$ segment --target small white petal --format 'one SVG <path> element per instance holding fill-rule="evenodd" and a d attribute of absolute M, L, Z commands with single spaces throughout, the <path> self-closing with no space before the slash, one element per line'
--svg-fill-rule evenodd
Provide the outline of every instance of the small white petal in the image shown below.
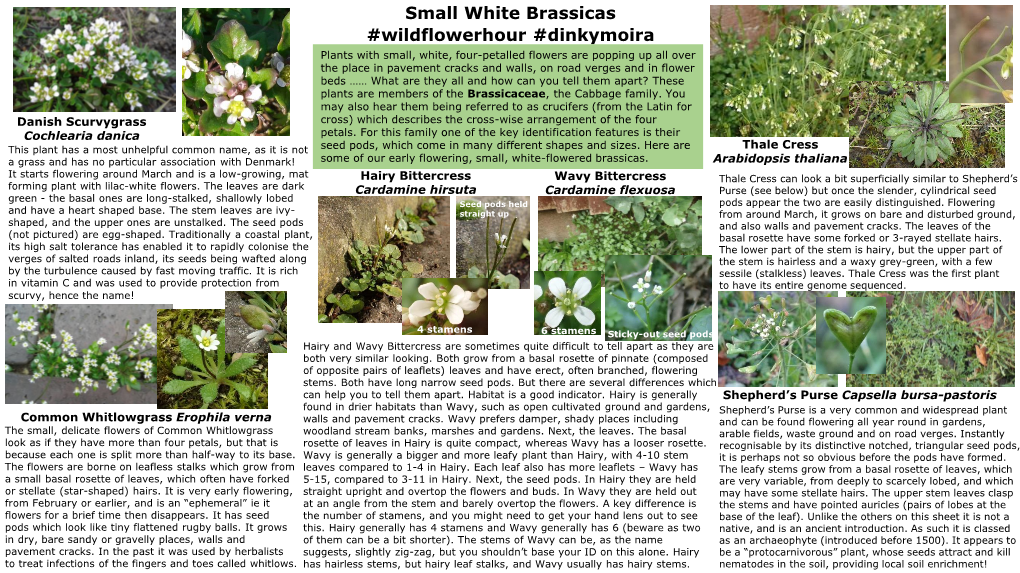
<path fill-rule="evenodd" d="M 542 288 L 541 287 L 537 285 L 533 285 L 533 299 L 536 300 L 543 296 L 544 292 Z"/>
<path fill-rule="evenodd" d="M 587 295 L 590 291 L 592 287 L 591 281 L 585 277 L 580 277 L 575 283 L 573 290 L 574 295 L 578 298 L 582 298 Z"/>
<path fill-rule="evenodd" d="M 429 300 L 434 300 L 440 293 L 438 287 L 433 283 L 429 282 L 421 285 L 418 288 L 418 292 L 424 297 Z"/>
<path fill-rule="evenodd" d="M 420 300 L 413 302 L 408 311 L 409 316 L 413 322 L 417 318 L 419 319 L 431 313 L 432 305 L 430 300 Z"/>
<path fill-rule="evenodd" d="M 464 310 L 456 304 L 448 304 L 445 309 L 447 318 L 451 324 L 458 325 L 464 320 Z"/>
<path fill-rule="evenodd" d="M 557 307 L 549 311 L 545 318 L 545 323 L 550 327 L 554 328 L 558 326 L 562 320 L 564 316 L 564 311 Z"/>
<path fill-rule="evenodd" d="M 567 289 L 565 283 L 563 279 L 559 277 L 555 277 L 549 281 L 548 286 L 549 290 L 553 293 L 556 298 L 560 298 L 565 294 Z"/>
<path fill-rule="evenodd" d="M 574 312 L 574 316 L 578 321 L 581 325 L 587 326 L 591 325 L 595 321 L 595 316 L 594 312 L 587 308 L 583 306 L 579 306 Z"/>
<path fill-rule="evenodd" d="M 458 304 L 462 300 L 469 298 L 470 294 L 466 291 L 459 285 L 455 285 L 450 289 L 449 294 L 448 300 L 454 304 Z"/>

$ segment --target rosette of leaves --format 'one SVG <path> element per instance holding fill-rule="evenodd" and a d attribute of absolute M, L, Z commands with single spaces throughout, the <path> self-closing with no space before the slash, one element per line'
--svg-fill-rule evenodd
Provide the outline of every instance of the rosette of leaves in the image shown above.
<path fill-rule="evenodd" d="M 238 313 L 253 330 L 246 337 L 249 344 L 265 339 L 272 353 L 287 353 L 287 336 L 286 291 L 271 291 L 265 292 L 245 291 L 248 304 L 241 306 Z"/>
<path fill-rule="evenodd" d="M 953 139 L 964 136 L 960 128 L 965 118 L 958 103 L 949 103 L 950 92 L 942 82 L 932 82 L 919 84 L 916 94 L 916 101 L 908 95 L 904 97 L 904 105 L 897 104 L 889 118 L 889 124 L 883 134 L 892 140 L 892 150 L 918 167 L 923 166 L 927 167 L 937 162 L 942 162 L 954 155 Z"/>
<path fill-rule="evenodd" d="M 230 393 L 235 393 L 242 405 L 250 404 L 255 397 L 251 386 L 234 378 L 256 365 L 256 354 L 234 354 L 228 362 L 225 350 L 225 321 L 221 320 L 218 325 L 216 335 L 219 341 L 214 358 L 212 351 L 203 351 L 196 342 L 194 337 L 200 334 L 202 329 L 197 325 L 192 325 L 192 337 L 176 336 L 181 356 L 186 362 L 173 367 L 172 373 L 176 377 L 166 382 L 160 390 L 165 393 L 175 395 L 183 393 L 197 387 L 202 399 L 202 408 L 208 408 L 211 403 L 219 397 L 221 386 L 227 386 Z"/>
<path fill-rule="evenodd" d="M 424 271 L 423 265 L 412 261 L 404 263 L 400 260 L 401 254 L 399 247 L 393 244 L 371 245 L 357 239 L 347 252 L 347 259 L 350 275 L 342 279 L 341 284 L 346 291 L 344 294 L 334 293 L 327 296 L 325 300 L 328 304 L 327 313 L 319 316 L 319 322 L 348 323 L 357 323 L 356 315 L 365 308 L 365 296 L 377 293 L 400 298 L 402 294 L 401 288 L 393 283 L 404 278 L 410 278 Z"/>
<path fill-rule="evenodd" d="M 410 206 L 397 211 L 395 225 L 392 229 L 392 236 L 398 243 L 407 244 L 417 244 L 425 241 L 423 232 L 425 228 L 436 224 L 434 218 L 429 213 L 436 205 L 434 199 L 430 199 L 432 208 L 427 210 L 424 202 L 420 208 L 420 211 Z"/>
<path fill-rule="evenodd" d="M 197 70 L 181 83 L 186 100 L 182 119 L 182 130 L 185 135 L 247 136 L 252 135 L 288 135 L 290 127 L 290 70 L 289 66 L 290 32 L 289 10 L 275 9 L 188 9 L 182 27 L 194 43 L 195 51 L 186 57 L 186 67 Z M 230 113 L 215 114 L 214 103 L 217 96 L 206 89 L 215 76 L 222 76 L 226 73 L 228 64 L 235 64 L 243 68 L 243 79 L 230 85 L 228 97 L 237 97 L 233 92 L 250 94 L 251 86 L 258 86 L 260 95 L 255 101 L 245 102 L 253 108 L 253 120 L 229 122 Z"/>

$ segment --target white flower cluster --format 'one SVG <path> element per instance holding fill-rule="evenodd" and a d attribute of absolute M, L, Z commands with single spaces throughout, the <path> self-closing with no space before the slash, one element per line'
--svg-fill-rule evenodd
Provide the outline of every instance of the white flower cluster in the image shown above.
<path fill-rule="evenodd" d="M 555 298 L 554 308 L 550 309 L 545 318 L 545 325 L 554 328 L 560 324 L 564 317 L 573 316 L 582 326 L 589 326 L 594 323 L 595 315 L 593 311 L 582 304 L 584 297 L 592 290 L 592 285 L 589 279 L 585 277 L 578 278 L 572 289 L 567 288 L 565 281 L 558 276 L 549 281 L 548 286 L 549 290 Z M 544 294 L 540 286 L 535 285 L 533 289 L 535 301 Z"/>
<path fill-rule="evenodd" d="M 205 88 L 206 92 L 216 96 L 213 103 L 213 111 L 216 117 L 221 117 L 224 113 L 228 113 L 227 122 L 232 125 L 239 121 L 243 127 L 247 121 L 251 121 L 255 116 L 252 104 L 262 98 L 261 87 L 257 84 L 249 84 L 245 79 L 244 68 L 236 63 L 228 63 L 222 75 L 212 74 L 208 76 L 208 83 Z"/>
<path fill-rule="evenodd" d="M 44 319 L 34 316 L 21 320 L 15 312 L 12 316 L 21 334 L 10 338 L 11 345 L 22 344 L 32 356 L 32 361 L 28 369 L 32 383 L 45 376 L 57 376 L 76 380 L 74 394 L 79 395 L 99 387 L 99 382 L 92 378 L 97 370 L 101 370 L 100 380 L 105 378 L 107 389 L 116 390 L 125 375 L 129 381 L 134 382 L 138 379 L 132 372 L 138 371 L 147 380 L 152 380 L 155 365 L 147 358 L 132 362 L 142 350 L 155 347 L 157 338 L 150 324 L 145 324 L 137 330 L 127 346 L 119 348 L 114 345 L 104 352 L 101 347 L 107 344 L 107 340 L 101 337 L 80 352 L 71 334 L 65 330 L 49 334 L 34 344 L 29 340 L 28 335 L 38 335 Z M 54 305 L 35 305 L 41 316 L 52 311 Z"/>
<path fill-rule="evenodd" d="M 778 336 L 781 327 L 785 326 L 787 319 L 785 312 L 773 311 L 769 312 L 767 310 L 757 316 L 755 322 L 750 326 L 750 331 L 764 340 L 772 336 Z"/>
<path fill-rule="evenodd" d="M 150 74 L 148 63 L 140 59 L 134 49 L 122 43 L 123 25 L 119 22 L 98 18 L 86 27 L 76 30 L 69 24 L 43 37 L 39 42 L 44 54 L 53 58 L 53 63 L 43 63 L 35 69 L 37 80 L 31 88 L 30 102 L 50 101 L 57 98 L 71 100 L 75 95 L 74 90 L 67 88 L 62 93 L 57 85 L 66 73 L 74 69 L 84 72 L 104 84 L 113 81 L 121 70 L 127 77 L 139 82 L 146 80 Z M 173 73 L 167 62 L 158 59 L 151 71 L 161 76 L 169 76 Z M 132 110 L 142 107 L 137 94 L 130 92 L 124 98 Z M 111 111 L 117 111 L 117 106 L 111 102 Z M 79 82 L 79 87 L 83 88 L 88 82 Z M 54 85 L 47 85 L 46 79 L 52 80 Z"/>

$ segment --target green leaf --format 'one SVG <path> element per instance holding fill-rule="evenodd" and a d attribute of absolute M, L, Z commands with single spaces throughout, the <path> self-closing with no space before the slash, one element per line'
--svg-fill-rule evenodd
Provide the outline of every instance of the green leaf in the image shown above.
<path fill-rule="evenodd" d="M 217 380 L 206 384 L 200 389 L 200 393 L 203 400 L 203 407 L 207 407 L 211 403 L 218 397 L 220 384 Z"/>
<path fill-rule="evenodd" d="M 228 114 L 224 113 L 220 117 L 216 117 L 211 107 L 203 112 L 199 119 L 199 127 L 204 134 L 217 134 L 231 127 L 227 121 Z"/>
<path fill-rule="evenodd" d="M 334 321 L 334 323 L 355 323 L 357 322 L 356 318 L 350 315 L 346 314 L 342 314 L 337 317 Z"/>
<path fill-rule="evenodd" d="M 757 369 L 757 365 L 754 365 L 750 366 L 746 366 L 739 369 L 739 372 L 744 373 L 749 373 L 747 374 L 754 373 Z"/>
<path fill-rule="evenodd" d="M 401 254 L 399 249 L 396 245 L 390 244 L 386 244 L 382 250 L 385 256 L 397 259 L 399 259 Z"/>
<path fill-rule="evenodd" d="M 288 12 L 281 23 L 282 29 L 282 33 L 280 41 L 276 49 L 281 53 L 286 55 L 289 51 L 290 43 L 290 12 Z"/>
<path fill-rule="evenodd" d="M 230 63 L 237 63 L 247 70 L 258 58 L 260 53 L 259 42 L 250 40 L 243 25 L 236 20 L 230 20 L 224 24 L 214 38 L 207 45 L 210 52 L 223 69 Z"/>
<path fill-rule="evenodd" d="M 250 401 L 252 396 L 252 391 L 251 387 L 245 384 L 241 383 L 235 383 L 231 385 L 238 393 L 242 400 L 246 402 Z"/>
<path fill-rule="evenodd" d="M 219 322 L 217 329 L 217 338 L 219 342 L 217 349 L 217 359 L 218 369 L 222 370 L 225 363 L 225 350 L 226 346 L 225 339 L 225 319 Z"/>
<path fill-rule="evenodd" d="M 289 87 L 279 87 L 279 86 L 269 92 L 283 108 L 285 112 L 289 113 L 290 101 L 290 91 Z"/>
<path fill-rule="evenodd" d="M 243 356 L 232 362 L 226 369 L 223 374 L 224 377 L 231 378 L 245 371 L 255 365 L 256 361 L 253 357 Z"/>
<path fill-rule="evenodd" d="M 269 345 L 271 352 L 276 353 L 285 353 L 287 352 L 287 348 L 283 346 L 273 344 L 269 344 Z"/>
<path fill-rule="evenodd" d="M 182 28 L 196 43 L 202 35 L 202 20 L 199 10 L 193 8 L 188 10 L 189 14 L 183 18 Z"/>
<path fill-rule="evenodd" d="M 498 278 L 497 283 L 501 289 L 520 289 L 520 284 L 519 279 L 513 275 L 502 275 Z"/>
<path fill-rule="evenodd" d="M 663 223 L 667 225 L 672 227 L 681 224 L 682 218 L 678 212 L 677 208 L 675 206 L 669 208 L 663 213 L 662 218 Z"/>
<path fill-rule="evenodd" d="M 327 295 L 326 299 L 325 299 L 327 303 L 332 304 L 337 304 L 338 300 L 335 294 L 331 293 L 331 294 Z"/>
<path fill-rule="evenodd" d="M 421 274 L 425 269 L 421 263 L 413 261 L 410 261 L 404 264 L 405 269 L 413 275 Z"/>
<path fill-rule="evenodd" d="M 179 347 L 182 355 L 187 361 L 201 370 L 206 372 L 206 368 L 202 360 L 202 351 L 192 339 L 182 336 L 177 337 Z"/>
<path fill-rule="evenodd" d="M 323 323 L 327 322 L 329 317 L 328 316 L 324 314 L 320 314 L 318 317 L 318 321 L 319 323 Z"/>
<path fill-rule="evenodd" d="M 182 82 L 183 91 L 186 96 L 193 99 L 203 99 L 208 95 L 205 88 L 208 83 L 207 78 L 207 73 L 204 71 L 195 72 L 186 80 Z"/>
<path fill-rule="evenodd" d="M 184 377 L 188 371 L 188 369 L 181 365 L 178 365 L 173 368 L 172 372 L 175 376 Z"/>
<path fill-rule="evenodd" d="M 636 222 L 640 224 L 643 220 L 645 216 L 645 211 L 643 206 L 639 203 L 635 203 L 633 206 L 633 215 Z"/>
<path fill-rule="evenodd" d="M 941 127 L 942 131 L 946 136 L 955 138 L 958 137 L 963 137 L 963 133 L 956 125 L 950 124 L 946 124 Z"/>
<path fill-rule="evenodd" d="M 395 286 L 391 284 L 384 284 L 379 286 L 379 290 L 391 296 L 399 298 L 402 296 L 402 291 L 400 287 Z"/>
<path fill-rule="evenodd" d="M 267 91 L 276 86 L 276 81 L 278 77 L 276 70 L 268 67 L 257 70 L 246 69 L 246 73 L 250 84 L 258 84 L 262 86 L 263 90 Z"/>
<path fill-rule="evenodd" d="M 359 301 L 348 294 L 344 294 L 339 300 L 338 304 L 341 309 L 345 312 L 350 311 L 355 305 Z"/>
<path fill-rule="evenodd" d="M 207 380 L 194 380 L 188 381 L 176 379 L 172 379 L 162 386 L 161 391 L 168 394 L 179 394 L 191 388 L 209 383 Z"/>

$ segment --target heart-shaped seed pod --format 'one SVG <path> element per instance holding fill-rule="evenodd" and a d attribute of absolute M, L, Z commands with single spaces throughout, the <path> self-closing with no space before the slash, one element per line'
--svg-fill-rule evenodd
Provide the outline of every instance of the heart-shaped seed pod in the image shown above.
<path fill-rule="evenodd" d="M 877 319 L 878 311 L 874 306 L 868 306 L 861 309 L 851 318 L 838 309 L 828 309 L 823 312 L 824 319 L 834 335 L 842 344 L 851 355 L 855 354 L 860 345 L 864 340 Z"/>

